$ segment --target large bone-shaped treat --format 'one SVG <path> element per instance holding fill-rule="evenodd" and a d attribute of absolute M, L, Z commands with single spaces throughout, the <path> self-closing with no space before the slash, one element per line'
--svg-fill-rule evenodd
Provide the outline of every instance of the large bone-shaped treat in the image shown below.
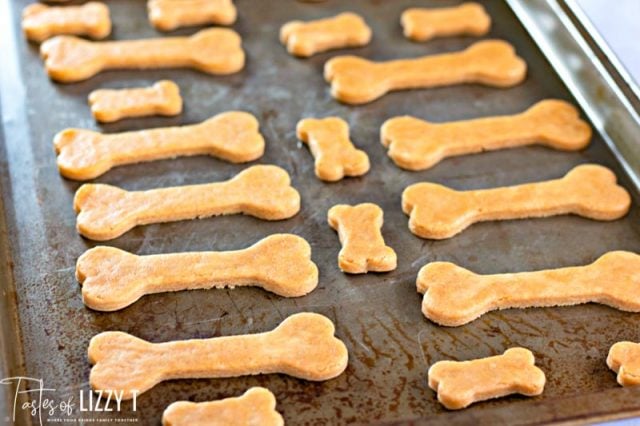
<path fill-rule="evenodd" d="M 534 105 L 526 111 L 516 115 L 492 117 L 445 123 L 432 123 L 409 116 L 396 117 L 386 121 L 381 128 L 381 143 L 389 149 L 388 154 L 398 166 L 410 170 L 421 170 L 429 168 L 448 157 L 534 144 L 545 145 L 555 149 L 569 151 L 582 149 L 589 144 L 591 136 L 591 127 L 579 117 L 578 111 L 569 103 L 558 100 L 544 100 Z"/>
<path fill-rule="evenodd" d="M 244 286 L 258 286 L 284 297 L 300 297 L 312 291 L 318 284 L 318 269 L 311 259 L 311 247 L 302 237 L 289 234 L 277 234 L 265 238 L 248 248 L 236 251 L 181 253 L 139 256 L 111 247 L 100 246 L 90 249 L 79 258 L 76 265 L 76 277 L 82 284 L 83 302 L 90 308 L 102 311 L 112 311 L 124 308 L 147 294 L 173 291 Z"/>
<path fill-rule="evenodd" d="M 103 71 L 111 69 L 140 69 L 189 67 L 211 74 L 231 74 L 243 69 L 245 56 L 241 46 L 241 37 L 231 29 L 212 28 L 200 31 L 189 37 L 169 37 L 150 39 L 97 42 L 92 42 L 72 36 L 58 36 L 48 40 L 41 45 L 40 52 L 45 62 L 45 68 L 52 79 L 61 82 L 70 83 L 87 79 Z"/>
<path fill-rule="evenodd" d="M 170 80 L 163 80 L 157 82 L 150 87 L 123 89 L 101 89 L 93 91 L 89 94 L 88 100 L 92 114 L 98 122 L 114 122 L 123 118 L 140 117 L 154 115 L 174 116 L 182 112 L 182 101 L 178 85 Z"/>
<path fill-rule="evenodd" d="M 149 0 L 147 4 L 149 20 L 156 29 L 163 31 L 170 31 L 182 27 L 209 24 L 230 25 L 234 23 L 237 16 L 237 12 L 232 0 Z"/>
<path fill-rule="evenodd" d="M 546 379 L 544 372 L 535 365 L 535 358 L 530 350 L 523 348 L 512 348 L 505 351 L 502 355 L 460 362 L 450 361 L 441 361 L 432 365 L 428 372 L 429 387 L 436 391 L 438 399 L 447 409 L 455 410 L 464 408 L 476 402 L 505 396 L 516 393 L 528 396 L 534 396 L 539 395 L 543 392 Z"/>
<path fill-rule="evenodd" d="M 294 216 L 300 209 L 300 194 L 291 186 L 288 173 L 279 167 L 270 165 L 261 165 L 248 168 L 227 181 L 206 184 L 182 186 L 131 192 L 107 184 L 85 184 L 78 189 L 74 198 L 74 208 L 77 213 L 77 230 L 81 235 L 94 240 L 103 241 L 116 238 L 136 226 L 149 224 L 242 213 L 266 220 L 282 220 Z"/>
<path fill-rule="evenodd" d="M 329 117 L 322 119 L 304 119 L 298 122 L 297 129 L 297 137 L 308 145 L 315 159 L 315 173 L 319 179 L 327 181 L 339 181 L 345 176 L 360 176 L 368 172 L 370 165 L 368 155 L 363 151 L 355 148 L 349 137 L 349 126 L 345 121 L 337 117 Z"/>
<path fill-rule="evenodd" d="M 373 101 L 391 91 L 434 87 L 465 83 L 478 83 L 499 87 L 509 87 L 518 84 L 524 80 L 526 73 L 526 63 L 515 54 L 515 50 L 509 43 L 499 40 L 479 41 L 462 51 L 421 57 L 420 58 L 395 60 L 384 62 L 374 62 L 355 56 L 342 56 L 334 57 L 325 64 L 324 73 L 325 78 L 331 85 L 331 93 L 336 99 L 349 104 L 361 104 Z"/>
<path fill-rule="evenodd" d="M 438 37 L 461 35 L 481 36 L 486 34 L 489 30 L 491 25 L 491 19 L 481 4 L 473 2 L 468 2 L 455 7 L 437 8 L 411 8 L 404 11 L 401 16 L 401 23 L 405 37 L 417 41 L 426 41 Z"/>
<path fill-rule="evenodd" d="M 640 344 L 626 341 L 618 342 L 611 346 L 606 362 L 609 368 L 617 373 L 617 382 L 622 386 L 640 386 Z"/>
<path fill-rule="evenodd" d="M 350 12 L 345 12 L 329 18 L 306 22 L 296 20 L 286 23 L 280 30 L 280 42 L 286 46 L 288 52 L 293 55 L 303 57 L 309 57 L 316 53 L 323 52 L 328 50 L 341 48 L 363 46 L 369 43 L 372 35 L 372 31 L 361 16 Z"/>
<path fill-rule="evenodd" d="M 330 226 L 338 232 L 339 238 L 343 246 L 339 254 L 338 261 L 341 270 L 350 273 L 366 273 L 370 271 L 381 272 L 394 270 L 397 265 L 397 259 L 395 251 L 390 247 L 385 245 L 381 230 L 383 223 L 383 210 L 374 203 L 363 203 L 355 206 L 343 205 L 335 205 L 328 211 L 328 221 Z"/>
<path fill-rule="evenodd" d="M 268 389 L 260 387 L 252 387 L 239 397 L 228 398 L 221 400 L 197 403 L 186 401 L 174 402 L 165 409 L 162 419 L 163 426 L 280 426 L 285 425 L 282 417 L 276 410 L 276 398 Z"/>
<path fill-rule="evenodd" d="M 432 262 L 421 268 L 416 283 L 418 292 L 423 294 L 422 311 L 427 318 L 441 325 L 450 326 L 460 326 L 476 319 L 485 313 L 498 309 L 558 306 L 574 305 L 593 302 L 604 304 L 623 311 L 640 312 L 640 255 L 624 251 L 613 251 L 602 256 L 590 265 L 528 272 L 488 275 L 479 275 L 449 262 Z"/>
<path fill-rule="evenodd" d="M 424 182 L 411 185 L 404 190 L 402 197 L 402 209 L 409 217 L 409 230 L 419 237 L 433 239 L 445 239 L 454 236 L 475 222 L 573 214 L 596 220 L 609 221 L 621 218 L 629 211 L 631 201 L 628 192 L 616 183 L 616 175 L 604 166 L 589 164 L 575 167 L 561 179 L 498 188 L 466 191 L 457 191 L 438 184 Z"/>
<path fill-rule="evenodd" d="M 83 5 L 75 6 L 48 6 L 38 3 L 25 7 L 22 14 L 22 28 L 28 40 L 41 42 L 53 36 L 62 34 L 75 35 L 85 35 L 95 39 L 101 39 L 109 35 L 111 31 L 111 21 L 108 7 L 104 3 L 92 1 Z"/>
<path fill-rule="evenodd" d="M 135 393 L 141 394 L 164 380 L 195 378 L 225 378 L 249 375 L 280 373 L 311 381 L 323 381 L 337 377 L 345 370 L 348 360 L 348 352 L 343 342 L 334 336 L 335 327 L 329 319 L 319 314 L 307 312 L 291 315 L 272 331 L 256 334 L 168 342 L 154 344 L 122 332 L 103 332 L 93 337 L 89 345 L 88 354 L 90 363 L 94 365 L 90 374 L 90 385 L 95 390 L 122 390 L 124 399 L 131 399 Z"/>
<path fill-rule="evenodd" d="M 78 180 L 88 180 L 99 176 L 116 166 L 183 156 L 210 155 L 234 163 L 241 163 L 258 159 L 263 155 L 265 143 L 259 131 L 259 123 L 254 116 L 245 112 L 232 111 L 219 114 L 199 124 L 165 128 L 161 128 L 112 134 L 106 134 L 84 129 L 66 129 L 58 133 L 54 138 L 54 145 L 57 155 L 57 162 L 60 173 L 67 178 Z"/>

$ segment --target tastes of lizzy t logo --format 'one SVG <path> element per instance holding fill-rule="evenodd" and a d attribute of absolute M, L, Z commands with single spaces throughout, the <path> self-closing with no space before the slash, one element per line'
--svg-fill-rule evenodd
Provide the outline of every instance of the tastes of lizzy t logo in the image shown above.
<path fill-rule="evenodd" d="M 13 408 L 11 419 L 15 422 L 19 410 L 27 411 L 30 416 L 37 418 L 40 425 L 47 423 L 84 423 L 90 419 L 82 419 L 82 413 L 96 413 L 121 412 L 124 391 L 84 391 L 80 388 L 77 400 L 72 395 L 63 400 L 54 398 L 55 389 L 45 387 L 43 380 L 34 378 L 20 376 L 5 378 L 0 381 L 1 385 L 15 386 L 15 392 L 13 396 Z M 133 391 L 133 395 L 131 412 L 136 412 L 137 406 L 137 391 Z M 100 424 L 114 420 L 120 423 L 124 419 L 100 419 Z M 127 421 L 138 421 L 134 417 Z M 71 418 L 79 413 L 79 417 Z"/>

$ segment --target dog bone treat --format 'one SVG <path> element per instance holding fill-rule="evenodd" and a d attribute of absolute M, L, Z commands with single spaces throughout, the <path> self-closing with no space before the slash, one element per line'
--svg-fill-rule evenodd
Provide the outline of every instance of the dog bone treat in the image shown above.
<path fill-rule="evenodd" d="M 422 267 L 417 278 L 417 291 L 423 295 L 422 312 L 427 318 L 441 325 L 448 326 L 460 326 L 476 319 L 485 313 L 498 309 L 558 306 L 564 306 L 595 302 L 607 305 L 623 311 L 640 312 L 640 297 L 636 290 L 640 284 L 640 255 L 623 251 L 614 251 L 604 255 L 590 265 L 538 271 L 490 275 L 478 275 L 450 262 L 433 262 Z"/>
<path fill-rule="evenodd" d="M 86 251 L 77 261 L 76 276 L 82 287 L 83 302 L 90 308 L 102 311 L 114 311 L 128 306 L 146 294 L 184 290 L 218 288 L 255 285 L 284 297 L 300 297 L 314 290 L 318 283 L 318 269 L 311 259 L 311 247 L 302 237 L 289 234 L 277 234 L 265 238 L 247 249 L 219 252 L 180 253 L 139 256 L 111 247 L 99 246 Z"/>
<path fill-rule="evenodd" d="M 371 41 L 372 32 L 362 17 L 354 13 L 346 12 L 332 17 L 308 22 L 298 21 L 291 21 L 282 26 L 280 33 L 280 42 L 286 46 L 288 52 L 293 55 L 303 57 L 309 57 L 316 53 L 334 49 L 363 46 Z"/>
<path fill-rule="evenodd" d="M 621 218 L 627 213 L 630 207 L 630 197 L 627 191 L 616 183 L 616 177 L 607 167 L 591 164 L 576 166 L 561 179 L 497 188 L 466 191 L 457 191 L 438 184 L 424 182 L 411 185 L 405 189 L 402 195 L 402 209 L 409 217 L 409 230 L 419 237 L 433 239 L 445 239 L 454 236 L 475 222 L 540 217 L 568 214 L 574 214 L 595 220 L 609 221 Z"/>
<path fill-rule="evenodd" d="M 617 373 L 617 382 L 622 386 L 640 386 L 640 344 L 626 341 L 622 341 L 614 344 L 610 349 L 606 362 L 609 368 Z M 636 285 L 640 282 L 637 278 Z"/>
<path fill-rule="evenodd" d="M 163 31 L 170 31 L 181 27 L 211 24 L 230 25 L 234 23 L 237 16 L 237 12 L 232 0 L 149 0 L 147 4 L 149 20 L 156 29 Z"/>
<path fill-rule="evenodd" d="M 178 86 L 174 82 L 167 80 L 162 80 L 149 87 L 112 90 L 114 89 L 102 89 L 91 92 L 88 99 L 92 114 L 98 122 L 114 122 L 124 118 L 139 117 L 155 115 L 171 116 L 178 115 L 182 110 L 182 100 Z"/>
<path fill-rule="evenodd" d="M 22 19 L 22 27 L 27 39 L 37 42 L 41 42 L 53 36 L 62 34 L 85 35 L 95 39 L 101 39 L 109 35 L 111 31 L 111 21 L 108 7 L 104 3 L 92 1 L 78 6 L 48 6 L 38 3 L 29 5 L 23 10 Z"/>
<path fill-rule="evenodd" d="M 233 111 L 219 114 L 199 124 L 165 128 L 159 128 L 121 133 L 105 134 L 83 129 L 66 129 L 58 133 L 54 138 L 54 145 L 57 155 L 57 162 L 60 173 L 67 178 L 78 180 L 86 180 L 100 176 L 115 166 L 184 156 L 209 155 L 234 163 L 248 162 L 259 158 L 263 155 L 265 143 L 259 131 L 259 123 L 253 115 L 245 112 Z"/>
<path fill-rule="evenodd" d="M 345 176 L 360 176 L 368 172 L 370 165 L 368 155 L 363 151 L 355 148 L 349 137 L 349 126 L 345 121 L 337 117 L 331 117 L 322 119 L 302 119 L 297 126 L 297 137 L 304 142 L 309 145 L 311 152 L 315 158 L 315 173 L 318 178 L 325 181 L 339 181 Z"/>
<path fill-rule="evenodd" d="M 510 348 L 501 355 L 461 362 L 449 361 L 441 361 L 432 365 L 428 372 L 429 387 L 437 392 L 438 401 L 448 409 L 455 410 L 464 408 L 476 402 L 505 396 L 516 393 L 528 396 L 540 395 L 543 391 L 546 380 L 544 372 L 535 365 L 535 358 L 530 350 L 523 348 Z"/>
<path fill-rule="evenodd" d="M 399 167 L 410 170 L 422 170 L 433 166 L 443 159 L 448 157 L 534 144 L 545 145 L 555 149 L 569 151 L 582 149 L 590 143 L 591 129 L 589 125 L 579 118 L 578 111 L 569 103 L 558 100 L 544 100 L 534 105 L 526 111 L 517 115 L 492 117 L 445 123 L 432 123 L 408 116 L 397 117 L 387 120 L 381 128 L 381 143 L 389 149 L 388 154 Z"/>
<path fill-rule="evenodd" d="M 427 56 L 411 59 L 404 59 L 381 62 L 374 62 L 355 56 L 341 56 L 335 57 L 326 62 L 324 70 L 325 79 L 331 84 L 331 93 L 337 99 L 348 104 L 361 104 L 373 101 L 391 91 L 434 87 L 466 83 L 478 83 L 499 87 L 508 87 L 516 85 L 524 80 L 526 73 L 526 63 L 515 54 L 515 50 L 509 43 L 499 40 L 487 40 L 475 43 L 463 51 Z"/>
<path fill-rule="evenodd" d="M 45 62 L 46 71 L 53 80 L 68 83 L 85 80 L 103 71 L 113 69 L 144 69 L 189 67 L 211 74 L 231 74 L 243 69 L 245 58 L 239 35 L 230 29 L 213 28 L 200 31 L 189 37 L 167 37 L 151 39 L 97 42 L 92 42 L 72 36 L 58 36 L 46 41 L 41 45 L 40 52 Z"/>
<path fill-rule="evenodd" d="M 429 9 L 425 8 L 411 8 L 404 11 L 401 16 L 401 23 L 405 37 L 417 41 L 426 41 L 438 37 L 463 35 L 480 36 L 484 35 L 489 31 L 491 24 L 491 19 L 481 4 L 473 2 L 468 2 L 455 7 Z"/>
<path fill-rule="evenodd" d="M 352 206 L 342 204 L 333 206 L 328 213 L 328 221 L 330 226 L 338 232 L 339 238 L 343 246 L 339 254 L 338 263 L 341 270 L 348 273 L 366 273 L 370 271 L 381 272 L 394 270 L 397 265 L 396 254 L 393 249 L 385 244 L 381 231 L 383 223 L 383 210 L 378 206 L 371 203 L 365 203 Z"/>
<path fill-rule="evenodd" d="M 252 387 L 239 397 L 228 398 L 221 400 L 198 403 L 187 401 L 174 402 L 165 409 L 162 419 L 163 426 L 246 426 L 281 426 L 285 424 L 281 415 L 275 410 L 276 402 L 275 396 L 268 389 L 261 387 Z"/>
<path fill-rule="evenodd" d="M 164 380 L 206 378 L 225 378 L 250 375 L 280 373 L 311 381 L 323 381 L 337 377 L 345 370 L 348 360 L 348 352 L 343 342 L 334 336 L 335 327 L 329 319 L 319 314 L 306 312 L 289 316 L 273 330 L 264 333 L 157 343 L 151 343 L 122 332 L 104 332 L 92 337 L 88 351 L 89 362 L 94 365 L 90 374 L 90 385 L 95 390 L 115 390 L 123 392 L 123 399 L 131 399 L 135 392 L 141 394 Z"/>
<path fill-rule="evenodd" d="M 294 216 L 300 209 L 300 194 L 291 186 L 288 173 L 279 167 L 270 165 L 259 165 L 247 168 L 228 181 L 196 185 L 181 186 L 141 191 L 126 191 L 114 186 L 103 184 L 85 184 L 78 189 L 74 198 L 74 208 L 77 213 L 77 229 L 80 234 L 93 240 L 104 241 L 118 237 L 134 227 L 140 225 L 168 222 L 242 213 L 266 220 L 282 220 Z"/>

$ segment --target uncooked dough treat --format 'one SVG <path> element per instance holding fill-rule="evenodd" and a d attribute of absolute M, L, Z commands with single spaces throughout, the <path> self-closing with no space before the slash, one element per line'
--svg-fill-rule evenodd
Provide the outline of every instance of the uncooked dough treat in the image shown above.
<path fill-rule="evenodd" d="M 409 217 L 409 230 L 419 237 L 433 239 L 445 239 L 454 236 L 475 222 L 540 217 L 568 214 L 574 214 L 596 220 L 609 221 L 621 218 L 629 211 L 631 201 L 629 193 L 616 183 L 616 175 L 605 167 L 593 164 L 576 166 L 561 179 L 497 188 L 466 191 L 457 191 L 438 184 L 422 182 L 411 185 L 405 189 L 402 195 L 402 209 Z"/>
<path fill-rule="evenodd" d="M 381 231 L 383 223 L 383 212 L 380 207 L 372 203 L 365 203 L 352 206 L 342 204 L 333 206 L 328 213 L 328 221 L 330 226 L 338 232 L 339 238 L 343 246 L 339 254 L 338 263 L 341 270 L 350 273 L 366 273 L 370 271 L 381 272 L 394 270 L 397 265 L 397 257 L 393 249 L 385 244 Z"/>
<path fill-rule="evenodd" d="M 141 394 L 162 381 L 186 378 L 225 378 L 249 375 L 280 373 L 311 381 L 325 381 L 339 376 L 347 367 L 348 357 L 347 349 L 343 342 L 334 336 L 335 327 L 329 319 L 319 314 L 306 312 L 291 315 L 273 330 L 265 333 L 155 343 L 151 343 L 123 332 L 102 332 L 91 339 L 88 350 L 89 362 L 94 365 L 90 374 L 90 386 L 95 390 L 122 392 L 123 399 L 132 399 L 134 394 Z"/>
<path fill-rule="evenodd" d="M 159 128 L 121 133 L 106 134 L 84 129 L 66 129 L 58 133 L 54 138 L 54 145 L 57 155 L 57 163 L 60 173 L 67 178 L 78 180 L 88 180 L 99 176 L 116 166 L 183 156 L 210 155 L 234 163 L 242 163 L 256 160 L 264 154 L 265 140 L 259 132 L 259 123 L 253 115 L 239 111 L 229 111 L 215 116 L 199 124 L 165 128 Z"/>
<path fill-rule="evenodd" d="M 502 355 L 460 362 L 450 361 L 440 361 L 431 366 L 428 373 L 429 386 L 437 392 L 438 400 L 448 409 L 455 410 L 464 408 L 476 402 L 517 393 L 527 396 L 534 396 L 539 395 L 543 392 L 546 379 L 544 372 L 535 365 L 535 359 L 530 350 L 523 348 L 512 348 L 505 351 Z"/>
<path fill-rule="evenodd" d="M 354 13 L 346 12 L 332 17 L 308 22 L 298 21 L 292 21 L 285 24 L 280 30 L 280 40 L 286 47 L 290 54 L 302 57 L 309 57 L 316 53 L 334 49 L 363 46 L 371 41 L 372 32 L 362 17 Z"/>
<path fill-rule="evenodd" d="M 510 87 L 521 83 L 526 75 L 526 63 L 516 55 L 514 48 L 507 42 L 499 40 L 486 40 L 475 43 L 463 51 L 433 55 L 410 59 L 402 59 L 383 62 L 375 62 L 355 56 L 337 56 L 326 62 L 324 69 L 325 79 L 330 83 L 332 96 L 346 104 L 361 104 L 373 101 L 391 91 L 435 87 L 466 83 L 478 83 L 498 87 Z"/>
<path fill-rule="evenodd" d="M 93 91 L 89 94 L 88 101 L 93 117 L 100 122 L 114 122 L 124 118 L 140 117 L 156 115 L 171 116 L 178 115 L 182 110 L 182 99 L 177 84 L 169 80 L 163 80 L 157 82 L 150 87 L 122 89 L 101 89 Z"/>
<path fill-rule="evenodd" d="M 163 426 L 281 426 L 285 424 L 282 417 L 276 410 L 276 398 L 268 389 L 260 387 L 252 387 L 239 397 L 227 398 L 221 400 L 197 403 L 188 401 L 182 401 L 174 402 L 165 409 L 162 419 Z"/>
<path fill-rule="evenodd" d="M 107 37 L 111 31 L 111 21 L 108 7 L 104 3 L 92 1 L 82 5 L 74 6 L 49 6 L 39 3 L 34 3 L 24 8 L 22 15 L 22 28 L 27 38 L 32 41 L 40 42 L 57 35 L 75 35 L 88 36 L 95 39 L 101 39 Z"/>
<path fill-rule="evenodd" d="M 246 169 L 228 181 L 131 192 L 107 184 L 85 184 L 78 189 L 74 198 L 74 209 L 78 213 L 76 228 L 81 235 L 94 240 L 103 241 L 115 238 L 123 234 L 135 226 L 149 224 L 242 213 L 266 220 L 282 220 L 294 216 L 300 209 L 300 194 L 291 186 L 289 174 L 279 167 L 270 165 L 258 165 Z"/>
<path fill-rule="evenodd" d="M 315 173 L 319 179 L 327 181 L 339 181 L 345 176 L 360 176 L 368 172 L 370 165 L 368 155 L 363 151 L 355 148 L 349 137 L 349 126 L 345 121 L 337 117 L 329 117 L 322 119 L 304 119 L 298 122 L 297 129 L 297 137 L 308 145 L 315 159 Z"/>
<path fill-rule="evenodd" d="M 410 170 L 422 170 L 432 167 L 443 159 L 449 157 L 535 144 L 544 145 L 558 150 L 571 151 L 583 149 L 589 144 L 592 134 L 590 126 L 580 118 L 577 109 L 567 102 L 558 100 L 542 100 L 525 111 L 516 115 L 491 117 L 444 123 L 432 123 L 409 116 L 396 117 L 385 121 L 381 128 L 381 143 L 389 149 L 388 154 L 399 167 Z"/>
<path fill-rule="evenodd" d="M 620 341 L 611 346 L 606 362 L 609 368 L 617 373 L 617 380 L 620 385 L 634 387 L 640 385 L 640 344 L 626 341 Z M 640 278 L 637 277 L 639 268 L 636 261 L 636 266 L 630 265 L 628 269 L 635 268 L 631 273 L 635 273 L 636 277 L 634 288 L 629 290 L 630 294 L 636 294 L 636 289 L 640 282 Z"/>
<path fill-rule="evenodd" d="M 230 25 L 234 23 L 237 16 L 237 12 L 232 0 L 149 0 L 147 4 L 149 20 L 156 29 L 164 31 L 168 31 L 183 27 L 209 24 Z"/>
<path fill-rule="evenodd" d="M 221 252 L 201 252 L 179 253 L 138 256 L 113 247 L 99 246 L 86 251 L 78 260 L 76 266 L 76 277 L 82 285 L 82 301 L 90 308 L 102 311 L 114 311 L 130 305 L 144 295 L 172 291 L 247 286 L 258 286 L 284 297 L 300 297 L 314 290 L 318 283 L 318 268 L 311 260 L 311 248 L 303 238 L 290 234 L 276 234 L 265 238 L 250 247 L 240 250 Z"/>
<path fill-rule="evenodd" d="M 640 285 L 640 256 L 634 253 L 623 251 L 614 251 L 604 255 L 590 265 L 538 271 L 489 275 L 479 275 L 450 262 L 432 262 L 421 268 L 416 283 L 418 292 L 423 294 L 422 311 L 427 318 L 441 325 L 448 326 L 461 326 L 478 318 L 489 311 L 500 309 L 574 305 L 593 302 L 604 304 L 623 311 L 640 312 L 640 296 L 636 290 Z"/>
<path fill-rule="evenodd" d="M 426 41 L 438 37 L 463 35 L 480 36 L 487 34 L 491 25 L 491 19 L 481 4 L 473 2 L 468 2 L 454 7 L 438 8 L 411 8 L 404 11 L 401 16 L 401 23 L 405 37 L 417 41 Z"/>
<path fill-rule="evenodd" d="M 124 69 L 192 68 L 211 74 L 231 74 L 239 71 L 244 67 L 245 57 L 240 37 L 234 30 L 214 28 L 200 31 L 190 37 L 166 37 L 151 39 L 92 42 L 72 36 L 58 36 L 48 40 L 41 45 L 40 50 L 48 75 L 54 80 L 67 83 L 85 80 L 105 70 Z"/>

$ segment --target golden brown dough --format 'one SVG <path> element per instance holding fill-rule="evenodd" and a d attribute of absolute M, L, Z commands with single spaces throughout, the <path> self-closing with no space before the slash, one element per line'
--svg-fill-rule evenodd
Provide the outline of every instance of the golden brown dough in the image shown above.
<path fill-rule="evenodd" d="M 438 8 L 411 8 L 404 11 L 401 16 L 401 23 L 405 37 L 417 41 L 426 41 L 438 37 L 462 35 L 481 36 L 487 34 L 491 25 L 491 19 L 481 4 L 474 2 L 467 2 L 454 7 Z"/>
<path fill-rule="evenodd" d="M 74 6 L 49 6 L 39 3 L 32 4 L 24 8 L 22 15 L 22 28 L 26 38 L 32 41 L 40 42 L 57 35 L 75 35 L 88 36 L 95 39 L 101 39 L 107 37 L 111 32 L 111 22 L 109 10 L 105 3 L 91 1 L 82 5 Z"/>
<path fill-rule="evenodd" d="M 230 25 L 236 22 L 237 12 L 232 0 L 149 0 L 147 4 L 149 20 L 156 29 L 163 31 L 169 31 L 183 27 L 209 24 Z"/>
<path fill-rule="evenodd" d="M 618 342 L 611 346 L 606 362 L 609 368 L 617 373 L 617 381 L 621 386 L 630 387 L 640 386 L 640 344 L 626 341 Z M 634 271 L 637 276 L 639 270 L 637 264 Z M 636 279 L 635 288 L 639 285 L 640 279 Z M 632 289 L 629 294 L 636 294 L 636 290 Z M 630 270 L 632 265 L 628 265 Z"/>

